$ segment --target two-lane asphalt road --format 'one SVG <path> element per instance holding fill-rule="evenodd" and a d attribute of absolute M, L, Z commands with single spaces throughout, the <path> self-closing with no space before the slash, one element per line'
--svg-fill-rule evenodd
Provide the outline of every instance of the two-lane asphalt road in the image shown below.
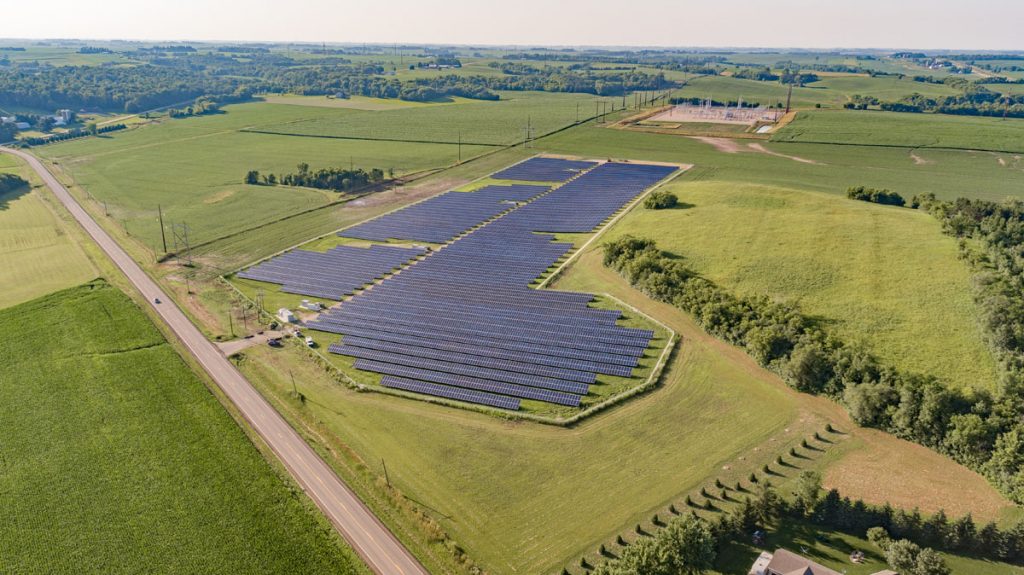
<path fill-rule="evenodd" d="M 79 223 L 137 288 L 258 434 L 270 447 L 298 483 L 372 570 L 381 575 L 428 575 L 426 571 L 394 536 L 254 388 L 235 367 L 192 323 L 165 293 L 91 217 L 35 156 L 18 150 L 0 147 L 0 152 L 12 154 L 26 160 Z M 154 304 L 157 298 L 163 303 Z"/>

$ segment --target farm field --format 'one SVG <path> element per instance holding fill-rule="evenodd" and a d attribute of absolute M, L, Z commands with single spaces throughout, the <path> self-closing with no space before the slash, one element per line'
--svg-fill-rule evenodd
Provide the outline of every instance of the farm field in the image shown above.
<path fill-rule="evenodd" d="M 38 148 L 39 154 L 57 164 L 110 213 L 110 217 L 154 252 L 162 252 L 157 206 L 162 208 L 165 222 L 184 222 L 190 225 L 190 240 L 194 246 L 300 212 L 320 207 L 340 199 L 336 192 L 297 187 L 244 185 L 241 181 L 249 169 L 278 173 L 295 171 L 295 166 L 304 161 L 314 169 L 325 167 L 350 167 L 392 169 L 399 175 L 455 164 L 459 151 L 454 145 L 301 138 L 245 132 L 241 129 L 265 123 L 327 117 L 352 111 L 317 107 L 256 103 L 228 107 L 225 114 L 169 121 L 101 138 L 90 138 Z M 462 146 L 464 158 L 474 156 L 487 148 Z"/>
<path fill-rule="evenodd" d="M 810 142 L 924 148 L 941 148 L 983 150 L 1016 153 L 1024 152 L 1024 120 L 983 117 L 967 117 L 943 115 L 868 111 L 809 111 L 798 113 L 796 119 L 773 135 L 773 142 Z"/>
<path fill-rule="evenodd" d="M 528 121 L 534 138 L 570 125 L 576 121 L 578 104 L 580 120 L 594 115 L 594 96 L 583 94 L 556 94 L 529 92 L 499 92 L 502 99 L 498 101 L 462 101 L 446 105 L 415 106 L 376 112 L 347 111 L 341 114 L 285 123 L 263 125 L 258 129 L 266 132 L 332 138 L 357 138 L 420 142 L 441 142 L 451 144 L 464 143 L 494 146 L 514 144 L 523 140 Z"/>
<path fill-rule="evenodd" d="M 5 571 L 99 573 L 150 571 L 161 566 L 173 571 L 215 573 L 368 573 L 298 491 L 283 482 L 228 414 L 131 300 L 100 280 L 0 311 L 0 417 L 5 423 L 0 433 L 4 448 L 4 473 L 0 475 L 0 503 L 6 520 L 0 531 L 0 551 Z"/>
<path fill-rule="evenodd" d="M 0 172 L 17 174 L 29 181 L 30 185 L 22 189 L 0 194 L 0 271 L 0 309 L 26 301 L 54 291 L 76 285 L 96 277 L 97 271 L 83 251 L 69 237 L 65 227 L 67 223 L 59 219 L 40 195 L 48 192 L 30 187 L 36 180 L 34 173 L 13 157 L 0 154 Z"/>
<path fill-rule="evenodd" d="M 917 193 L 930 192 L 943 199 L 966 197 L 1000 200 L 1024 195 L 1024 162 L 1014 154 L 999 154 L 972 151 L 794 143 L 756 142 L 763 150 L 752 148 L 748 142 L 723 138 L 704 140 L 672 135 L 633 132 L 589 124 L 536 141 L 535 151 L 596 157 L 631 158 L 669 162 L 692 163 L 695 167 L 682 176 L 682 180 L 699 181 L 746 182 L 844 195 L 847 188 L 855 185 L 888 188 L 908 198 Z"/>
<path fill-rule="evenodd" d="M 844 341 L 861 342 L 888 365 L 935 376 L 950 386 L 993 389 L 998 380 L 997 365 L 983 337 L 971 291 L 970 269 L 958 258 L 956 240 L 942 234 L 939 222 L 925 212 L 877 205 L 765 185 L 712 182 L 683 182 L 670 185 L 686 209 L 633 211 L 609 231 L 609 239 L 626 234 L 655 238 L 660 248 L 683 258 L 688 268 L 740 295 L 762 295 L 799 304 L 804 313 L 823 319 Z"/>

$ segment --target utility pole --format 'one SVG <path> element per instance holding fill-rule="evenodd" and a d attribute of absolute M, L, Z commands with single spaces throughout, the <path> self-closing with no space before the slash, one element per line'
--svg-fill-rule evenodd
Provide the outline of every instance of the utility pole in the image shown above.
<path fill-rule="evenodd" d="M 458 163 L 461 164 L 461 129 L 458 133 Z"/>
<path fill-rule="evenodd" d="M 228 320 L 229 318 L 229 327 L 231 335 L 231 337 L 235 337 L 235 334 L 233 326 L 233 315 L 234 307 L 233 307 L 229 309 Z"/>
<path fill-rule="evenodd" d="M 390 489 L 391 485 L 388 473 L 385 462 L 383 458 L 381 458 L 381 461 L 385 476 L 386 480 L 386 483 Z"/>
<path fill-rule="evenodd" d="M 296 398 L 300 397 L 299 396 L 299 395 L 295 381 L 294 376 L 291 370 L 289 370 L 289 374 L 293 388 L 293 393 Z"/>
<path fill-rule="evenodd" d="M 578 124 L 579 122 L 579 107 L 580 105 L 578 101 L 576 104 L 576 122 L 574 123 Z"/>
<path fill-rule="evenodd" d="M 791 98 L 792 94 L 793 86 L 794 85 L 790 84 L 787 96 L 786 106 L 785 111 L 787 115 L 790 111 Z"/>
<path fill-rule="evenodd" d="M 163 252 L 167 254 L 167 245 L 165 233 L 164 224 L 162 216 L 162 209 L 159 203 L 158 205 L 158 209 L 160 228 L 163 248 Z"/>

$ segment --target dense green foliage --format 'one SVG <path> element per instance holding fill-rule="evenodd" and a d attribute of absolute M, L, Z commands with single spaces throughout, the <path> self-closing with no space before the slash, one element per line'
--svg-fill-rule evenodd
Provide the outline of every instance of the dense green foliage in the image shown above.
<path fill-rule="evenodd" d="M 792 305 L 773 302 L 764 297 L 738 297 L 693 274 L 683 263 L 660 252 L 653 241 L 626 236 L 605 245 L 604 262 L 653 298 L 671 303 L 692 314 L 706 331 L 744 349 L 761 364 L 779 373 L 791 386 L 802 392 L 827 395 L 843 403 L 857 423 L 886 430 L 897 436 L 933 448 L 982 473 L 1015 502 L 1024 502 L 1024 402 L 1021 398 L 1024 381 L 1024 336 L 1024 311 L 1024 300 L 1003 292 L 997 316 L 990 316 L 989 329 L 1006 351 L 1008 372 L 1001 389 L 994 395 L 979 390 L 971 394 L 942 386 L 935 378 L 899 371 L 883 364 L 861 348 L 841 341 Z M 982 221 L 1006 213 L 996 209 L 994 215 L 982 208 L 948 217 L 946 226 L 965 234 L 972 228 L 964 228 L 972 216 Z M 1005 241 L 1007 228 L 1024 230 L 1024 216 L 998 228 L 993 236 Z M 963 202 L 963 206 L 994 206 L 990 203 Z"/>
<path fill-rule="evenodd" d="M 667 209 L 675 207 L 678 203 L 678 197 L 674 194 L 666 190 L 656 190 L 648 195 L 644 200 L 643 206 L 648 209 Z"/>
<path fill-rule="evenodd" d="M 595 575 L 696 575 L 704 572 L 713 566 L 716 556 L 715 540 L 707 524 L 693 515 L 683 515 L 673 519 L 652 537 L 644 537 L 627 547 L 618 558 L 601 564 L 594 572 Z"/>
<path fill-rule="evenodd" d="M 0 311 L 0 442 L 4 447 L 0 466 L 0 504 L 5 518 L 0 528 L 0 553 L 6 573 L 126 573 L 159 571 L 215 573 L 364 573 L 364 569 L 297 489 L 292 489 L 275 473 L 230 416 L 130 299 L 105 283 L 98 281 Z"/>
<path fill-rule="evenodd" d="M 244 183 L 251 185 L 261 184 L 272 185 L 279 184 L 289 186 L 299 186 L 343 192 L 365 187 L 370 184 L 381 183 L 384 179 L 384 172 L 378 168 L 373 168 L 368 171 L 362 169 L 324 168 L 311 172 L 307 163 L 299 163 L 296 172 L 279 175 L 271 174 L 261 175 L 258 170 L 249 170 L 244 179 Z"/>
<path fill-rule="evenodd" d="M 907 203 L 900 194 L 886 189 L 867 188 L 863 186 L 851 187 L 847 189 L 847 198 L 862 201 L 886 205 L 903 206 Z"/>

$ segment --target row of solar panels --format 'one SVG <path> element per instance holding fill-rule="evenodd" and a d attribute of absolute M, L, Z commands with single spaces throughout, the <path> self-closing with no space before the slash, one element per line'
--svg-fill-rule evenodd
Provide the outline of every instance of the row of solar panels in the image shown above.
<path fill-rule="evenodd" d="M 330 347 L 330 351 L 358 358 L 355 367 L 383 374 L 385 387 L 511 409 L 520 407 L 508 398 L 542 401 L 577 407 L 598 374 L 628 377 L 647 348 L 653 332 L 618 326 L 621 312 L 591 308 L 592 294 L 533 290 L 528 285 L 568 253 L 572 244 L 553 242 L 553 236 L 534 232 L 591 231 L 638 195 L 674 170 L 657 166 L 608 163 L 591 169 L 567 184 L 509 212 L 434 252 L 373 288 L 321 316 L 310 327 L 343 335 L 341 343 Z M 546 169 L 558 167 L 545 159 Z M 495 176 L 513 178 L 505 171 Z M 565 170 L 584 169 L 573 165 Z"/>
<path fill-rule="evenodd" d="M 368 248 L 337 246 L 324 253 L 304 250 L 292 250 L 236 274 L 241 278 L 280 284 L 284 292 L 339 300 L 426 252 L 424 248 L 407 248 L 392 246 L 375 245 Z"/>
<path fill-rule="evenodd" d="M 393 239 L 404 239 L 437 243 L 444 243 L 478 225 L 515 206 L 514 202 L 525 202 L 547 191 L 547 186 L 521 185 L 488 186 L 473 192 L 448 192 L 435 197 L 344 230 L 338 234 L 345 237 L 382 241 Z"/>

